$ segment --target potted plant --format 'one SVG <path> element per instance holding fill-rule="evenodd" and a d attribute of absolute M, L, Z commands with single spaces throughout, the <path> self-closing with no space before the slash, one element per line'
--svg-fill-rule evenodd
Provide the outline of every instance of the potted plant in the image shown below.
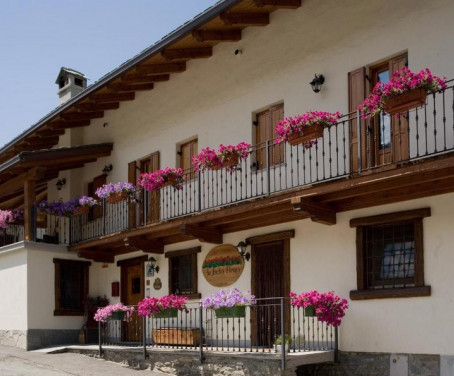
<path fill-rule="evenodd" d="M 55 201 L 49 201 L 45 200 L 41 201 L 38 205 L 38 210 L 44 213 L 56 216 L 63 217 L 67 217 L 71 216 L 74 210 L 79 206 L 78 199 L 74 198 L 66 202 L 61 201 L 63 200 Z"/>
<path fill-rule="evenodd" d="M 134 311 L 134 307 L 130 307 L 123 305 L 121 302 L 113 305 L 107 305 L 106 307 L 98 308 L 94 316 L 94 320 L 100 322 L 105 322 L 108 320 L 115 320 L 130 321 L 132 317 Z"/>
<path fill-rule="evenodd" d="M 348 303 L 346 299 L 342 299 L 331 291 L 323 293 L 320 293 L 313 289 L 312 291 L 303 293 L 298 295 L 292 291 L 290 294 L 290 304 L 295 307 L 305 309 L 305 316 L 316 316 L 318 321 L 326 323 L 335 327 L 339 326 L 341 324 L 341 320 L 345 315 L 345 310 L 348 309 Z M 310 306 L 310 310 L 307 310 Z"/>
<path fill-rule="evenodd" d="M 251 295 L 249 291 L 242 292 L 236 288 L 234 288 L 227 290 L 222 290 L 209 296 L 202 301 L 203 308 L 208 309 L 214 309 L 217 318 L 228 318 L 245 317 L 247 305 L 253 305 L 256 303 L 254 295 Z"/>
<path fill-rule="evenodd" d="M 13 212 L 10 210 L 0 210 L 0 228 L 7 228 L 7 224 L 10 223 L 12 223 L 14 220 Z"/>
<path fill-rule="evenodd" d="M 137 181 L 137 185 L 144 188 L 148 191 L 157 191 L 166 186 L 172 185 L 175 189 L 180 190 L 183 186 L 184 174 L 182 168 L 174 168 L 166 167 L 166 168 L 157 170 L 153 172 L 147 173 L 142 173 Z"/>
<path fill-rule="evenodd" d="M 282 351 L 282 347 L 283 343 L 284 342 L 286 352 L 289 352 L 290 348 L 290 347 L 292 344 L 292 336 L 289 334 L 285 334 L 284 339 L 284 341 L 283 340 L 283 339 L 282 335 L 278 335 L 275 340 L 274 344 L 275 346 L 275 350 L 277 353 L 281 353 Z"/>
<path fill-rule="evenodd" d="M 110 203 L 118 203 L 125 200 L 129 197 L 133 196 L 136 190 L 133 184 L 124 182 L 118 182 L 116 183 L 112 183 L 106 184 L 97 189 L 94 193 L 101 199 L 106 199 Z"/>
<path fill-rule="evenodd" d="M 160 318 L 164 318 L 177 317 L 178 311 L 182 311 L 186 308 L 185 304 L 188 298 L 186 297 L 174 295 L 164 296 L 160 298 L 152 297 L 147 297 L 138 303 L 138 314 L 141 316 Z"/>
<path fill-rule="evenodd" d="M 342 115 L 338 112 L 333 113 L 321 111 L 310 111 L 301 115 L 297 115 L 293 117 L 288 117 L 278 123 L 275 127 L 275 132 L 279 137 L 275 139 L 275 143 L 289 142 L 292 145 L 304 144 L 308 148 L 315 144 L 316 144 L 316 139 L 323 136 L 323 131 L 325 127 L 329 127 L 337 124 L 337 121 Z"/>
<path fill-rule="evenodd" d="M 91 197 L 87 196 L 83 196 L 79 198 L 77 198 L 77 202 L 79 206 L 74 209 L 72 213 L 73 216 L 76 216 L 86 214 L 89 212 L 90 208 L 94 206 L 99 205 L 99 201 Z"/>
<path fill-rule="evenodd" d="M 446 79 L 435 76 L 427 67 L 416 74 L 406 67 L 394 72 L 390 80 L 384 84 L 380 82 L 377 83 L 370 94 L 358 108 L 363 119 L 372 118 L 380 112 L 385 111 L 390 114 L 395 115 L 408 110 L 422 105 L 425 103 L 427 92 L 433 93 L 440 90 L 446 89 Z"/>
<path fill-rule="evenodd" d="M 249 151 L 251 145 L 245 142 L 241 142 L 236 145 L 225 145 L 221 144 L 217 150 L 207 147 L 203 149 L 197 156 L 193 157 L 192 163 L 195 170 L 198 171 L 204 171 L 205 169 L 218 170 L 224 168 L 231 170 L 235 170 L 235 166 L 237 166 L 241 159 L 247 158 L 250 152 Z"/>

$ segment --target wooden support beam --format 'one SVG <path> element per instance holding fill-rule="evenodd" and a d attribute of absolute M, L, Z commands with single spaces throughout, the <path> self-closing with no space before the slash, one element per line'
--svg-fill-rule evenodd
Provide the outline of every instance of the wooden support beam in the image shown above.
<path fill-rule="evenodd" d="M 76 109 L 77 108 L 83 111 L 96 111 L 113 110 L 117 109 L 120 107 L 120 103 L 118 102 L 95 103 L 90 102 L 85 102 L 87 103 L 80 103 L 76 105 Z"/>
<path fill-rule="evenodd" d="M 153 253 L 164 254 L 164 245 L 161 241 L 154 239 L 147 239 L 143 237 L 126 237 L 122 240 L 125 246 L 133 247 L 144 252 L 149 253 Z"/>
<path fill-rule="evenodd" d="M 36 182 L 31 179 L 26 179 L 24 182 L 24 240 L 31 241 L 35 241 L 35 235 L 33 229 L 34 228 L 33 223 L 33 211 L 35 200 L 35 190 Z"/>
<path fill-rule="evenodd" d="M 240 13 L 227 12 L 219 14 L 221 19 L 226 25 L 259 26 L 265 26 L 269 24 L 269 14 L 264 12 L 260 13 Z"/>
<path fill-rule="evenodd" d="M 59 136 L 46 137 L 40 138 L 42 137 L 32 136 L 27 138 L 23 141 L 22 145 L 26 145 L 31 146 L 35 149 L 38 149 L 38 146 L 42 146 L 51 145 L 57 144 L 59 140 Z"/>
<path fill-rule="evenodd" d="M 193 37 L 199 42 L 212 41 L 237 41 L 241 40 L 241 30 L 215 30 L 212 29 L 208 30 L 196 30 L 192 32 Z"/>
<path fill-rule="evenodd" d="M 89 259 L 90 259 L 96 262 L 110 263 L 114 263 L 114 255 L 110 253 L 105 252 L 94 249 L 85 249 L 87 250 L 79 251 L 78 253 L 78 257 Z"/>
<path fill-rule="evenodd" d="M 142 83 L 147 83 L 162 82 L 167 81 L 170 79 L 170 75 L 168 74 L 149 75 L 139 74 L 129 74 L 131 75 L 126 75 L 121 78 L 121 81 L 125 83 L 135 84 Z"/>
<path fill-rule="evenodd" d="M 336 224 L 336 212 L 331 207 L 327 205 L 313 200 L 308 198 L 299 197 L 295 197 L 291 199 L 291 203 L 295 212 L 299 212 L 310 217 L 312 221 L 328 225 L 332 225 Z"/>
<path fill-rule="evenodd" d="M 19 175 L 4 182 L 0 186 L 0 195 L 6 195 L 9 193 L 22 189 L 26 181 L 36 181 L 40 179 L 44 176 L 46 169 L 42 167 L 37 167 L 32 169 L 26 173 Z"/>
<path fill-rule="evenodd" d="M 208 58 L 212 56 L 212 47 L 199 47 L 197 48 L 192 48 L 170 49 L 166 49 L 162 51 L 161 50 L 161 54 L 166 60 L 187 59 Z"/>
<path fill-rule="evenodd" d="M 57 120 L 48 124 L 49 129 L 64 129 L 81 127 L 88 126 L 91 124 L 90 120 L 79 120 L 71 121 Z"/>
<path fill-rule="evenodd" d="M 136 84 L 118 83 L 113 83 L 108 85 L 107 88 L 116 92 L 120 92 L 139 91 L 146 91 L 151 90 L 155 87 L 153 83 L 140 83 Z"/>
<path fill-rule="evenodd" d="M 299 7 L 301 7 L 301 0 L 254 0 L 254 3 L 259 7 L 268 6 L 272 6 L 280 8 L 295 9 Z"/>
<path fill-rule="evenodd" d="M 186 71 L 186 62 L 174 62 L 172 63 L 168 63 L 148 65 L 144 65 L 136 67 L 136 71 L 143 74 L 149 74 L 172 73 L 178 73 Z"/>
<path fill-rule="evenodd" d="M 223 234 L 219 230 L 212 228 L 204 228 L 194 225 L 185 224 L 180 226 L 180 230 L 182 234 L 192 236 L 198 239 L 202 242 L 218 244 L 223 244 Z"/>
<path fill-rule="evenodd" d="M 104 112 L 102 111 L 94 111 L 90 112 L 70 112 L 61 114 L 60 117 L 65 120 L 71 121 L 84 120 L 88 120 L 105 117 L 104 116 Z"/>
<path fill-rule="evenodd" d="M 133 92 L 125 92 L 121 93 L 112 93 L 94 94 L 92 97 L 93 100 L 98 103 L 111 102 L 117 102 L 134 100 L 135 98 L 135 93 Z"/>
<path fill-rule="evenodd" d="M 65 130 L 64 129 L 41 129 L 43 130 L 39 130 L 35 133 L 40 137 L 44 137 L 55 136 L 63 135 L 65 132 Z"/>

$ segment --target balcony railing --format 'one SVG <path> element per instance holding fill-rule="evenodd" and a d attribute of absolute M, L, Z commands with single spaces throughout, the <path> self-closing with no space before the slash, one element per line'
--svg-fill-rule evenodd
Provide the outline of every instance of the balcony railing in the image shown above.
<path fill-rule="evenodd" d="M 136 309 L 130 322 L 111 320 L 99 324 L 99 350 L 101 355 L 104 346 L 129 346 L 142 347 L 145 358 L 147 351 L 160 348 L 173 349 L 184 349 L 198 351 L 202 363 L 205 352 L 229 352 L 267 354 L 281 357 L 284 366 L 287 353 L 301 353 L 315 351 L 330 351 L 337 352 L 338 336 L 336 328 L 319 321 L 314 317 L 306 316 L 304 310 L 289 305 L 288 299 L 280 298 L 257 299 L 257 305 L 246 307 L 245 317 L 225 318 L 219 318 L 212 309 L 203 309 L 198 303 L 188 304 L 186 311 L 179 311 L 177 317 L 169 318 L 146 318 L 138 316 Z M 275 344 L 276 338 L 285 332 L 286 339 L 279 349 Z"/>
<path fill-rule="evenodd" d="M 104 202 L 100 217 L 94 219 L 89 216 L 73 217 L 71 225 L 71 244 L 116 232 L 140 227 L 149 223 L 167 220 L 278 193 L 305 186 L 338 179 L 393 164 L 398 164 L 439 155 L 454 150 L 454 88 L 452 84 L 445 90 L 429 95 L 425 105 L 421 108 L 411 110 L 406 114 L 396 118 L 384 114 L 373 120 L 363 120 L 355 113 L 346 115 L 340 119 L 337 125 L 324 130 L 323 138 L 318 139 L 317 144 L 308 149 L 302 145 L 292 146 L 286 143 L 276 144 L 272 141 L 252 146 L 250 155 L 233 171 L 226 170 L 207 170 L 199 173 L 187 172 L 182 190 L 176 190 L 171 186 L 162 188 L 158 194 L 153 195 L 148 192 L 142 192 L 136 202 L 125 202 L 114 204 Z"/>
<path fill-rule="evenodd" d="M 428 95 L 425 105 L 397 118 L 383 114 L 372 120 L 363 120 L 355 112 L 342 117 L 336 126 L 325 128 L 323 137 L 318 139 L 316 145 L 306 149 L 303 145 L 292 146 L 288 143 L 276 144 L 272 141 L 252 146 L 250 155 L 242 161 L 235 170 L 208 170 L 198 173 L 190 172 L 186 173 L 182 189 L 178 191 L 171 186 L 163 188 L 157 193 L 141 192 L 136 199 L 113 204 L 102 202 L 102 208 L 87 215 L 75 216 L 70 219 L 49 216 L 45 234 L 36 235 L 39 240 L 72 244 L 121 231 L 134 229 L 151 223 L 168 220 L 254 199 L 306 186 L 348 177 L 392 165 L 398 165 L 454 151 L 454 88 L 452 79 L 447 89 Z M 20 234 L 3 234 L 5 244 L 16 238 L 21 240 L 20 230 L 13 230 Z"/>

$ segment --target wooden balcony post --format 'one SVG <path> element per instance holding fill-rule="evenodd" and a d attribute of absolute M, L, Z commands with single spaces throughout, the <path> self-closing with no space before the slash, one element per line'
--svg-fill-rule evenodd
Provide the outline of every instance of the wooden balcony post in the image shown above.
<path fill-rule="evenodd" d="M 24 240 L 32 241 L 35 240 L 34 223 L 33 224 L 34 217 L 33 213 L 34 209 L 34 205 L 36 197 L 35 191 L 36 183 L 35 181 L 27 178 L 24 182 Z"/>

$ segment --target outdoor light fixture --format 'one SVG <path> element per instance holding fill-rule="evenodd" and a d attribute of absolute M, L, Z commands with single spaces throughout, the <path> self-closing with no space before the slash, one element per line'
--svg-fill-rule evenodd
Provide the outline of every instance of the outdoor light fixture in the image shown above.
<path fill-rule="evenodd" d="M 250 253 L 248 252 L 246 252 L 247 245 L 244 241 L 240 241 L 237 245 L 236 247 L 241 256 L 247 261 L 251 260 L 250 259 Z"/>
<path fill-rule="evenodd" d="M 154 276 L 154 272 L 159 273 L 159 266 L 156 265 L 156 261 L 157 262 L 155 258 L 151 256 L 148 260 L 147 265 L 147 276 Z"/>
<path fill-rule="evenodd" d="M 66 184 L 66 179 L 64 178 L 60 179 L 56 182 L 56 187 L 58 191 L 61 191 L 63 186 Z"/>
<path fill-rule="evenodd" d="M 320 92 L 322 86 L 325 81 L 325 79 L 323 75 L 321 74 L 317 75 L 316 73 L 315 76 L 313 80 L 310 83 L 311 86 L 313 91 L 316 93 Z"/>
<path fill-rule="evenodd" d="M 108 164 L 110 165 L 106 165 L 103 169 L 102 171 L 105 176 L 108 176 L 110 172 L 111 172 L 113 168 L 112 164 Z"/>

